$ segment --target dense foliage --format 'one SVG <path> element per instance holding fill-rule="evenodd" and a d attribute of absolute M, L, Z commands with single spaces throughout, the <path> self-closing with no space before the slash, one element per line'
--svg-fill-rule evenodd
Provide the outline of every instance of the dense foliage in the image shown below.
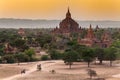
<path fill-rule="evenodd" d="M 94 34 L 99 40 L 104 32 L 105 31 L 109 31 L 113 40 L 113 44 L 108 48 L 91 47 L 87 47 L 83 45 L 78 44 L 77 39 L 78 38 L 82 38 L 86 35 L 87 31 L 87 29 L 83 29 L 83 30 L 82 34 L 76 34 L 72 33 L 70 36 L 70 38 L 66 37 L 63 35 L 54 35 L 50 33 L 51 29 L 25 29 L 27 35 L 23 36 L 18 35 L 18 30 L 16 29 L 1 29 L 0 32 L 0 62 L 5 62 L 9 63 L 20 62 L 34 61 L 36 57 L 35 58 L 36 50 L 34 50 L 38 47 L 40 47 L 40 49 L 45 51 L 49 54 L 41 56 L 41 60 L 47 60 L 51 59 L 54 60 L 63 59 L 64 61 L 64 62 L 71 66 L 74 62 L 79 61 L 84 61 L 88 63 L 88 67 L 89 67 L 91 62 L 96 60 L 97 59 L 98 59 L 100 64 L 101 64 L 106 60 L 110 61 L 110 65 L 112 66 L 112 61 L 117 60 L 115 59 L 120 59 L 120 33 L 118 29 L 111 29 L 107 28 L 109 29 L 104 29 L 94 30 Z M 17 52 L 13 53 L 6 53 L 5 50 L 6 45 L 4 44 L 9 43 L 11 47 L 16 48 L 17 50 Z M 32 49 L 33 48 L 35 49 Z"/>

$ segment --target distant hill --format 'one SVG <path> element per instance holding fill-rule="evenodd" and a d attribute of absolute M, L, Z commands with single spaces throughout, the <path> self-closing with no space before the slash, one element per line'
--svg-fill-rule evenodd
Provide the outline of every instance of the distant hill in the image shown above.
<path fill-rule="evenodd" d="M 0 28 L 56 28 L 54 27 L 59 26 L 59 24 L 61 20 L 38 20 L 24 19 L 19 19 L 5 18 L 1 18 L 0 21 Z M 99 27 L 109 28 L 107 27 L 112 28 L 117 28 L 115 27 L 120 28 L 120 21 L 77 21 L 79 24 L 79 26 L 84 27 L 89 27 L 90 24 L 92 24 L 94 28 L 96 25 L 99 25 Z"/>

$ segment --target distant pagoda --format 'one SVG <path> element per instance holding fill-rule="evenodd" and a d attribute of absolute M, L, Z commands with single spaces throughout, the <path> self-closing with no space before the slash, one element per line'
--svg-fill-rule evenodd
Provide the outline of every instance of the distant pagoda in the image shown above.
<path fill-rule="evenodd" d="M 20 36 L 25 36 L 25 30 L 23 28 L 19 28 L 18 33 Z"/>
<path fill-rule="evenodd" d="M 88 30 L 87 29 L 87 33 L 86 36 L 82 39 L 78 38 L 78 43 L 82 45 L 85 45 L 91 47 L 98 46 L 102 48 L 106 48 L 110 46 L 112 43 L 112 39 L 110 35 L 110 33 L 105 31 L 101 37 L 101 39 L 97 39 L 95 35 L 94 36 L 94 32 L 92 28 L 92 27 L 91 23 L 90 26 Z M 97 25 L 97 27 L 98 27 L 98 26 Z"/>

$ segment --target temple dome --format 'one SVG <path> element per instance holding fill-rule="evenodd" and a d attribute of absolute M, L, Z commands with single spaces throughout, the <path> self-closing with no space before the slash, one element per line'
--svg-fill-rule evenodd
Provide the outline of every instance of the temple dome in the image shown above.
<path fill-rule="evenodd" d="M 66 33 L 67 32 L 75 32 L 79 30 L 79 24 L 71 18 L 71 14 L 69 10 L 69 9 L 68 7 L 68 12 L 66 14 L 66 18 L 60 22 L 59 27 L 60 25 L 60 29 L 64 29 Z"/>

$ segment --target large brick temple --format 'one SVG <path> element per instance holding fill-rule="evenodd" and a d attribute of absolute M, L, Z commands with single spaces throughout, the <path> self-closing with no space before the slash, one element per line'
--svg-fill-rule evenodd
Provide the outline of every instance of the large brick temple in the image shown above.
<path fill-rule="evenodd" d="M 60 28 L 56 27 L 52 32 L 55 34 L 59 34 L 68 35 L 71 33 L 77 33 L 81 32 L 81 27 L 79 27 L 79 25 L 76 21 L 72 19 L 71 14 L 69 8 L 68 9 L 68 10 L 66 14 L 66 18 L 60 22 L 59 27 Z"/>
<path fill-rule="evenodd" d="M 112 40 L 110 34 L 109 33 L 105 31 L 101 38 L 102 39 L 97 39 L 95 35 L 94 34 L 94 29 L 93 31 L 92 26 L 91 24 L 88 30 L 87 28 L 87 33 L 84 37 L 83 39 L 82 37 L 82 39 L 78 37 L 78 43 L 82 45 L 85 45 L 90 47 L 97 46 L 104 48 L 108 47 L 112 44 Z M 72 19 L 71 14 L 69 8 L 68 9 L 68 10 L 66 14 L 66 18 L 60 22 L 59 27 L 57 27 L 52 30 L 52 34 L 60 34 L 61 36 L 61 34 L 65 36 L 68 35 L 66 36 L 70 36 L 71 33 L 76 33 L 81 34 L 83 32 L 81 28 L 77 22 Z M 96 30 L 98 30 L 99 29 L 97 24 Z"/>

